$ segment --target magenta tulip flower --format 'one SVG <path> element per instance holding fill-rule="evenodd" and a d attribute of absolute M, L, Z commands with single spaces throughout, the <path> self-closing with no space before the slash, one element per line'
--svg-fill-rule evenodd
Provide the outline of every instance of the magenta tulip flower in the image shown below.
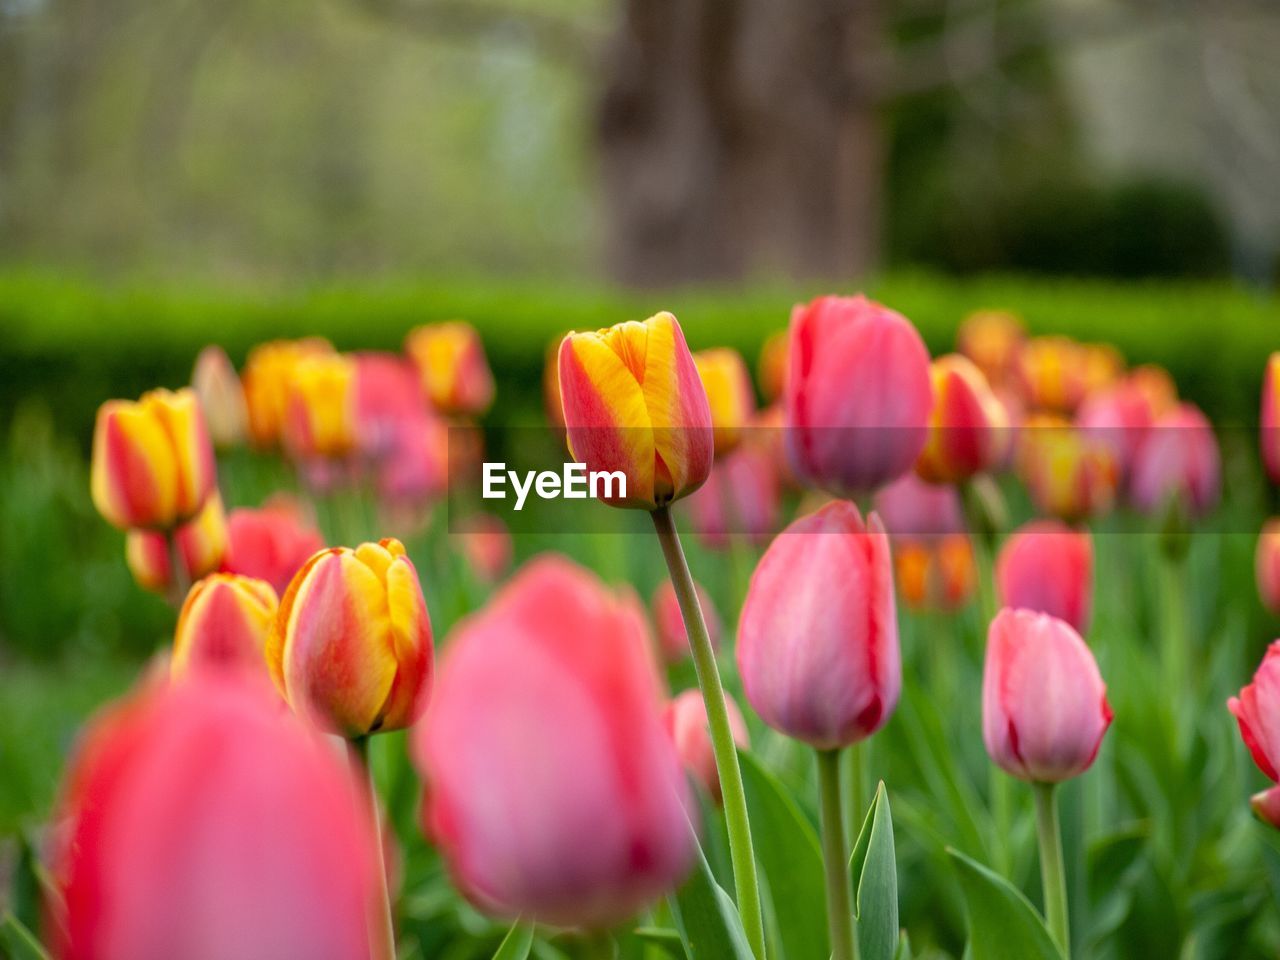
<path fill-rule="evenodd" d="M 1211 425 L 1203 413 L 1193 405 L 1183 403 L 1158 420 L 1139 450 L 1133 465 L 1130 481 L 1130 495 L 1135 507 L 1151 515 L 1165 508 L 1175 496 L 1192 517 L 1203 517 L 1217 504 L 1221 490 L 1221 469 L 1218 445 Z"/>
<path fill-rule="evenodd" d="M 675 590 L 668 578 L 658 584 L 651 601 L 651 610 L 657 635 L 658 647 L 664 661 L 673 664 L 689 658 L 691 654 L 689 639 Z M 713 648 L 719 650 L 724 627 L 714 604 L 702 585 L 695 583 L 695 588 L 706 625 L 709 639 Z"/>
<path fill-rule="evenodd" d="M 721 790 L 704 700 L 698 690 L 685 690 L 668 703 L 662 716 L 684 768 L 715 802 L 721 802 Z M 740 747 L 749 747 L 749 735 L 742 715 L 733 699 L 725 696 L 734 741 Z"/>
<path fill-rule="evenodd" d="M 1259 769 L 1272 781 L 1280 782 L 1280 639 L 1271 643 L 1250 684 L 1244 687 L 1238 696 L 1228 699 L 1228 708 L 1237 721 L 1242 737 Z"/>
<path fill-rule="evenodd" d="M 1087 630 L 1092 606 L 1093 548 L 1091 535 L 1085 530 L 1077 531 L 1057 520 L 1041 520 L 1028 523 L 1012 534 L 1001 548 L 996 567 L 996 585 L 1001 606 L 1027 609 L 1048 614 L 1065 621 L 1082 634 Z"/>

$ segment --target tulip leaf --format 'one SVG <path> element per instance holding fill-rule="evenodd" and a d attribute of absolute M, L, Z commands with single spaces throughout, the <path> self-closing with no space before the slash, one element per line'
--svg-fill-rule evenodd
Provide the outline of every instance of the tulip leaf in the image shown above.
<path fill-rule="evenodd" d="M 669 901 L 688 960 L 754 960 L 737 908 L 729 895 L 716 883 L 706 859 L 699 846 L 695 867 L 690 877 Z"/>
<path fill-rule="evenodd" d="M 995 872 L 953 849 L 949 850 L 964 899 L 969 922 L 969 942 L 966 954 L 972 960 L 1007 960 L 1013 956 L 1023 960 L 1064 960 L 1062 952 L 1052 939 L 1041 917 L 1023 894 Z"/>
<path fill-rule="evenodd" d="M 0 946 L 8 960 L 50 960 L 49 955 L 32 932 L 11 913 L 7 913 L 0 921 Z"/>
<path fill-rule="evenodd" d="M 656 927 L 638 927 L 632 932 L 631 936 L 642 943 L 656 947 L 675 960 L 685 960 L 685 952 L 683 942 L 679 932 L 671 929 Z"/>
<path fill-rule="evenodd" d="M 816 831 L 781 782 L 752 754 L 740 752 L 741 766 L 756 853 L 766 879 L 782 955 L 787 960 L 827 960 L 830 953 L 827 943 L 823 872 L 821 850 Z"/>
<path fill-rule="evenodd" d="M 532 926 L 517 921 L 511 928 L 505 937 L 494 955 L 492 960 L 528 960 L 534 937 L 534 930 Z"/>
<path fill-rule="evenodd" d="M 899 944 L 898 902 L 895 851 L 891 814 L 885 785 L 881 780 L 853 851 L 850 863 L 854 893 L 856 929 L 861 960 L 894 960 Z"/>

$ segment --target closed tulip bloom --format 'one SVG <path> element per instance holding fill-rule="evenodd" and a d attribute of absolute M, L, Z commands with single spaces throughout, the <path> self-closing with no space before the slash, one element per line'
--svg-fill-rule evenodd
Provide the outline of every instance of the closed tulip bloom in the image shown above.
<path fill-rule="evenodd" d="M 1026 331 L 1022 322 L 1014 313 L 998 310 L 980 310 L 970 314 L 961 324 L 957 333 L 957 351 L 972 360 L 992 385 L 1005 385 L 1013 378 L 1019 354 L 1026 339 Z"/>
<path fill-rule="evenodd" d="M 665 706 L 663 719 L 681 762 L 687 772 L 717 804 L 722 799 L 719 779 L 709 727 L 704 699 L 698 690 L 684 690 Z M 747 727 L 740 711 L 732 698 L 726 695 L 726 706 L 734 741 L 741 748 L 748 748 L 750 743 Z"/>
<path fill-rule="evenodd" d="M 503 577 L 511 567 L 514 549 L 511 534 L 501 518 L 493 514 L 479 514 L 463 521 L 462 528 L 456 535 L 463 555 L 477 579 L 488 584 L 494 584 Z"/>
<path fill-rule="evenodd" d="M 459 467 L 460 459 L 457 455 L 471 431 L 450 429 L 443 419 L 424 410 L 417 417 L 400 421 L 394 445 L 378 465 L 377 486 L 380 499 L 394 507 L 421 508 L 445 493 L 448 487 L 450 467 Z"/>
<path fill-rule="evenodd" d="M 99 408 L 95 429 L 91 469 L 91 491 L 94 504 L 105 519 L 120 529 L 170 529 L 194 517 L 217 485 L 213 450 L 195 392 L 187 388 L 175 392 L 154 389 L 135 402 L 111 399 Z"/>
<path fill-rule="evenodd" d="M 1019 353 L 1019 370 L 1022 387 L 1029 404 L 1033 409 L 1062 414 L 1073 413 L 1085 395 L 1087 355 L 1082 345 L 1064 336 L 1042 336 L 1028 340 Z"/>
<path fill-rule="evenodd" d="M 995 580 L 1001 606 L 1027 609 L 1048 614 L 1067 623 L 1083 634 L 1088 628 L 1092 604 L 1093 548 L 1091 535 L 1086 531 L 1076 531 L 1058 520 L 1031 521 L 1018 529 L 1005 542 L 998 557 Z"/>
<path fill-rule="evenodd" d="M 1085 398 L 1110 388 L 1121 380 L 1125 371 L 1125 359 L 1117 348 L 1108 343 L 1090 343 L 1082 345 L 1084 394 Z"/>
<path fill-rule="evenodd" d="M 237 446 L 244 441 L 247 431 L 247 407 L 241 382 L 225 350 L 216 345 L 208 345 L 198 354 L 192 377 L 192 385 L 204 414 L 209 433 L 215 446 L 221 449 Z"/>
<path fill-rule="evenodd" d="M 652 510 L 694 492 L 708 478 L 713 458 L 713 430 L 707 395 L 677 320 L 664 311 L 643 322 L 625 322 L 594 333 L 570 333 L 562 343 L 559 356 L 560 384 L 569 448 L 576 461 L 585 463 L 589 471 L 621 472 L 626 477 L 626 496 L 606 500 L 612 505 Z"/>
<path fill-rule="evenodd" d="M 997 616 L 990 626 L 983 679 L 983 730 L 986 749 L 992 760 L 1008 774 L 1030 782 L 1057 783 L 1083 773 L 1092 763 L 1112 718 L 1103 682 L 1091 651 L 1072 626 L 1045 613 L 1005 608 Z"/>
<path fill-rule="evenodd" d="M 662 724 L 660 684 L 646 652 L 643 628 L 626 600 L 607 590 L 592 574 L 562 559 L 548 556 L 525 567 L 483 610 L 462 622 L 451 639 L 429 715 L 413 732 L 414 755 L 426 781 L 424 822 L 463 894 L 488 913 L 569 927 L 607 930 L 679 885 L 692 862 L 695 842 L 686 816 L 690 794 L 674 747 Z"/>
<path fill-rule="evenodd" d="M 197 516 L 176 529 L 173 533 L 178 558 L 183 567 L 183 579 L 189 583 L 219 569 L 226 553 L 228 541 L 227 526 L 221 498 L 215 491 Z M 126 536 L 126 561 L 135 581 L 145 589 L 163 593 L 173 588 L 173 563 L 166 534 L 151 530 L 130 530 Z"/>
<path fill-rule="evenodd" d="M 706 483 L 686 500 L 692 530 L 704 544 L 714 549 L 727 548 L 736 537 L 759 543 L 767 542 L 778 529 L 781 493 L 777 465 L 763 448 L 751 445 L 740 447 L 716 463 Z"/>
<path fill-rule="evenodd" d="M 962 533 L 966 531 L 962 502 L 959 493 L 953 486 L 928 484 L 912 472 L 880 490 L 875 497 L 875 509 L 892 538 L 914 538 Z"/>
<path fill-rule="evenodd" d="M 1257 544 L 1255 559 L 1256 580 L 1260 599 L 1265 607 L 1275 615 L 1280 616 L 1280 518 L 1273 518 L 1265 522 Z"/>
<path fill-rule="evenodd" d="M 1254 795 L 1251 799 L 1251 808 L 1260 821 L 1280 830 L 1280 785 Z"/>
<path fill-rule="evenodd" d="M 862 296 L 848 298 L 827 296 L 793 309 L 790 332 L 790 363 L 786 387 L 787 437 L 790 459 L 800 479 L 841 497 L 874 491 L 911 469 L 924 446 L 933 399 L 927 350 L 914 326 L 903 316 Z"/>
<path fill-rule="evenodd" d="M 1052 416 L 1039 415 L 1028 420 L 1020 432 L 1020 443 L 1016 458 L 1019 473 L 1038 512 L 1072 523 L 1105 514 L 1114 507 L 1119 479 L 1119 467 L 1111 447 L 1102 439 L 1078 429 L 1069 423 Z"/>
<path fill-rule="evenodd" d="M 749 372 L 740 354 L 730 348 L 714 348 L 694 353 L 693 358 L 707 396 L 713 429 L 715 453 L 720 457 L 736 448 L 741 439 L 743 430 L 748 426 L 755 412 L 755 398 Z"/>
<path fill-rule="evenodd" d="M 688 636 L 676 593 L 669 579 L 664 578 L 655 590 L 651 602 L 651 610 L 656 629 L 659 647 L 664 661 L 674 664 L 689 658 L 691 654 Z M 704 618 L 712 648 L 719 650 L 724 629 L 722 621 L 712 600 L 700 584 L 695 583 L 695 589 Z"/>
<path fill-rule="evenodd" d="M 902 600 L 909 608 L 949 612 L 963 608 L 975 596 L 977 585 L 976 559 L 971 540 L 967 534 L 951 534 L 946 536 L 923 538 L 894 538 L 893 558 L 897 585 Z"/>
<path fill-rule="evenodd" d="M 428 400 L 440 413 L 476 416 L 484 413 L 492 403 L 495 391 L 494 382 L 479 333 L 469 323 L 456 320 L 417 327 L 408 334 L 405 343 L 405 351 L 417 368 Z"/>
<path fill-rule="evenodd" d="M 1268 475 L 1273 483 L 1280 484 L 1280 351 L 1270 355 L 1264 376 L 1261 410 L 1261 446 L 1263 462 Z"/>
<path fill-rule="evenodd" d="M 933 362 L 931 369 L 934 399 L 926 443 L 916 463 L 916 471 L 924 479 L 932 483 L 956 484 L 998 467 L 1004 457 L 1010 440 L 1008 417 L 1002 404 L 992 391 L 981 371 L 969 360 L 959 355 L 947 355 Z"/>
<path fill-rule="evenodd" d="M 1194 517 L 1203 517 L 1217 504 L 1221 490 L 1221 468 L 1219 450 L 1212 426 L 1202 412 L 1193 405 L 1184 403 L 1158 420 L 1137 455 L 1130 480 L 1130 497 L 1137 509 L 1153 514 L 1165 508 L 1173 498 Z"/>
<path fill-rule="evenodd" d="M 283 438 L 286 451 L 296 459 L 336 459 L 345 457 L 354 449 L 356 441 L 356 364 L 349 356 L 333 353 L 301 359 L 294 368 L 290 380 Z"/>
<path fill-rule="evenodd" d="M 293 373 L 298 363 L 305 358 L 333 353 L 333 347 L 325 339 L 314 337 L 297 340 L 280 340 L 267 342 L 254 347 L 248 355 L 242 375 L 242 384 L 247 405 L 249 432 L 254 444 L 261 448 L 274 447 L 280 443 L 286 419 Z"/>
<path fill-rule="evenodd" d="M 837 500 L 792 523 L 770 545 L 753 574 L 739 623 L 737 658 L 747 700 L 768 726 L 822 750 L 846 746 L 871 735 L 885 723 L 897 704 L 901 686 L 901 668 L 889 541 L 875 513 L 865 525 L 855 506 Z"/>
<path fill-rule="evenodd" d="M 1118 384 L 1091 395 L 1083 403 L 1076 414 L 1075 425 L 1090 439 L 1103 444 L 1112 452 L 1120 475 L 1128 477 L 1139 453 L 1159 415 L 1147 390 L 1131 377 Z"/>
<path fill-rule="evenodd" d="M 277 687 L 293 708 L 326 730 L 350 738 L 407 727 L 424 709 L 432 676 L 433 648 L 431 627 L 417 572 L 399 540 L 386 539 L 355 548 L 329 548 L 314 555 L 294 578 L 283 597 L 266 646 L 266 661 Z"/>
<path fill-rule="evenodd" d="M 360 453 L 370 460 L 379 461 L 392 453 L 407 423 L 414 422 L 425 414 L 427 404 L 415 369 L 409 361 L 397 355 L 377 352 L 363 352 L 355 355 L 354 417 L 356 440 Z"/>
<path fill-rule="evenodd" d="M 1243 739 L 1259 769 L 1272 781 L 1280 782 L 1280 639 L 1271 643 L 1251 682 L 1240 691 L 1239 696 L 1228 699 L 1228 709 L 1236 719 Z"/>
<path fill-rule="evenodd" d="M 176 677 L 198 669 L 244 669 L 256 672 L 265 670 L 263 654 L 266 639 L 277 610 L 278 600 L 275 590 L 265 581 L 228 574 L 215 574 L 197 582 L 191 589 L 181 609 L 175 631 L 171 668 Z"/>
<path fill-rule="evenodd" d="M 1142 393 L 1157 419 L 1175 408 L 1178 402 L 1178 394 L 1176 385 L 1170 373 L 1164 368 L 1154 364 L 1145 364 L 1134 368 L 1128 375 L 1127 380 L 1133 387 Z"/>
<path fill-rule="evenodd" d="M 275 497 L 260 508 L 238 508 L 230 512 L 228 520 L 228 544 L 222 567 L 223 571 L 265 581 L 280 595 L 284 593 L 294 576 L 313 554 L 325 547 L 323 537 L 298 503 L 286 497 Z"/>
<path fill-rule="evenodd" d="M 771 404 L 781 398 L 785 390 L 785 384 L 789 360 L 789 330 L 780 330 L 768 336 L 761 347 L 757 369 L 761 391 L 767 403 Z"/>
<path fill-rule="evenodd" d="M 368 920 L 377 892 L 372 830 L 358 803 L 358 787 L 337 755 L 280 706 L 265 683 L 203 672 L 173 685 L 153 684 L 96 718 L 83 737 L 66 780 L 51 837 L 51 871 L 61 897 L 50 931 L 57 960 L 282 960 L 362 960 L 369 957 Z"/>

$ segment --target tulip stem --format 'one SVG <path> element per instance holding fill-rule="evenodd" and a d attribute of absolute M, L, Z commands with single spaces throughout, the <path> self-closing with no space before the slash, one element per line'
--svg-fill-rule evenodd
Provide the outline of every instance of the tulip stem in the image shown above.
<path fill-rule="evenodd" d="M 181 609 L 191 586 L 176 529 L 170 529 L 165 534 L 165 541 L 171 581 L 170 585 L 172 605 L 176 608 Z"/>
<path fill-rule="evenodd" d="M 378 916 L 370 918 L 369 940 L 374 960 L 395 960 L 395 940 L 391 901 L 388 887 L 379 804 L 368 752 L 369 736 L 364 736 L 348 741 L 353 760 L 365 782 L 362 786 L 368 804 L 370 821 L 373 827 L 379 895 Z"/>
<path fill-rule="evenodd" d="M 845 839 L 840 778 L 840 750 L 816 750 L 819 778 L 822 837 L 829 935 L 832 960 L 857 960 L 858 948 L 854 933 L 850 888 L 849 853 Z"/>
<path fill-rule="evenodd" d="M 653 511 L 651 515 L 686 627 L 699 684 L 703 695 L 722 794 L 738 907 L 750 947 L 757 960 L 766 960 L 762 911 L 751 832 L 740 766 L 718 667 L 688 565 L 669 508 L 664 506 Z"/>
<path fill-rule="evenodd" d="M 1048 929 L 1066 957 L 1070 956 L 1068 910 L 1063 853 L 1055 783 L 1033 783 L 1045 911 Z"/>

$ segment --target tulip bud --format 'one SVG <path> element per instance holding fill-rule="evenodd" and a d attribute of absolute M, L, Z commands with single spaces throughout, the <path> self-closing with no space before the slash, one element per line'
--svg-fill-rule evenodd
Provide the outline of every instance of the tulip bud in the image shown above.
<path fill-rule="evenodd" d="M 183 579 L 189 583 L 217 570 L 221 564 L 227 549 L 227 528 L 221 497 L 215 492 L 206 502 L 204 507 L 196 517 L 176 529 L 172 534 L 176 546 L 177 556 L 183 567 Z M 166 534 L 151 530 L 130 530 L 126 536 L 126 562 L 135 580 L 144 589 L 165 594 L 173 588 L 173 560 Z"/>
<path fill-rule="evenodd" d="M 227 574 L 214 574 L 196 583 L 191 589 L 181 609 L 175 631 L 171 667 L 174 677 L 182 676 L 194 669 L 221 668 L 264 671 L 263 652 L 267 635 L 277 610 L 277 593 L 264 581 Z"/>
<path fill-rule="evenodd" d="M 111 400 L 99 407 L 95 429 L 91 470 L 91 491 L 94 504 L 105 519 L 119 529 L 171 529 L 196 515 L 217 485 L 213 451 L 198 402 L 192 389 L 175 391 L 153 390 L 136 402 Z"/>
<path fill-rule="evenodd" d="M 247 430 L 247 408 L 241 382 L 225 350 L 216 345 L 207 345 L 198 354 L 193 372 L 191 385 L 197 397 L 205 418 L 212 441 L 218 449 L 230 448 L 243 443 Z"/>
<path fill-rule="evenodd" d="M 789 364 L 789 330 L 780 330 L 768 336 L 761 348 L 757 369 L 761 391 L 767 402 L 772 404 L 784 394 L 786 377 Z"/>
<path fill-rule="evenodd" d="M 228 544 L 222 567 L 224 572 L 265 581 L 280 595 L 284 593 L 293 577 L 309 558 L 324 547 L 323 537 L 296 502 L 286 497 L 274 497 L 259 509 L 239 508 L 231 511 L 228 521 Z"/>
<path fill-rule="evenodd" d="M 762 448 L 744 445 L 716 463 L 706 483 L 685 501 L 692 530 L 704 544 L 714 549 L 727 548 L 736 536 L 757 543 L 767 542 L 777 529 L 780 509 L 780 486 L 776 464 Z"/>
<path fill-rule="evenodd" d="M 355 548 L 328 548 L 314 555 L 294 578 L 283 597 L 266 646 L 266 661 L 278 689 L 294 709 L 328 731 L 350 738 L 408 727 L 425 708 L 432 672 L 433 651 L 431 625 L 416 571 L 399 540 L 387 539 Z"/>
<path fill-rule="evenodd" d="M 396 355 L 374 352 L 363 352 L 355 355 L 354 412 L 356 442 L 362 455 L 371 461 L 380 461 L 392 454 L 407 424 L 417 422 L 425 413 L 427 406 L 415 368 L 406 360 Z"/>
<path fill-rule="evenodd" d="M 51 872 L 59 894 L 57 921 L 48 924 L 54 955 L 62 960 L 171 960 L 181 958 L 367 960 L 370 910 L 378 895 L 372 829 L 358 802 L 359 790 L 347 767 L 329 747 L 282 709 L 266 684 L 203 671 L 178 683 L 149 685 L 95 719 L 82 738 L 65 781 L 50 842 Z"/>
<path fill-rule="evenodd" d="M 592 333 L 570 333 L 562 343 L 559 356 L 560 381 L 568 444 L 572 455 L 590 471 L 622 472 L 626 479 L 626 496 L 605 501 L 613 505 L 653 510 L 694 491 L 708 478 L 713 456 L 713 433 L 707 396 L 677 320 L 669 313 L 660 313 L 643 322 L 627 322 Z"/>
<path fill-rule="evenodd" d="M 1083 397 L 1086 398 L 1111 387 L 1118 383 L 1124 375 L 1125 367 L 1124 357 L 1115 346 L 1105 343 L 1082 344 L 1083 370 Z"/>
<path fill-rule="evenodd" d="M 1280 782 L 1280 639 L 1271 643 L 1250 684 L 1244 687 L 1238 696 L 1228 699 L 1228 709 L 1237 720 L 1242 737 L 1259 769 L 1273 782 Z"/>
<path fill-rule="evenodd" d="M 1112 718 L 1103 682 L 1091 651 L 1071 625 L 1046 614 L 1006 608 L 997 615 L 990 628 L 983 679 L 983 734 L 990 759 L 1010 775 L 1032 782 L 1057 783 L 1083 773 L 1092 763 Z"/>
<path fill-rule="evenodd" d="M 960 483 L 998 466 L 1003 459 L 1010 439 L 1007 414 L 980 371 L 969 360 L 959 355 L 947 355 L 935 361 L 931 367 L 934 403 L 929 419 L 927 440 L 916 464 L 916 472 L 928 482 L 949 484 Z"/>
<path fill-rule="evenodd" d="M 772 542 L 753 574 L 739 623 L 737 658 L 746 698 L 767 725 L 820 750 L 847 746 L 872 734 L 885 723 L 899 701 L 901 669 L 889 542 L 877 515 L 872 514 L 866 526 L 854 505 L 837 500 L 792 523 Z"/>
<path fill-rule="evenodd" d="M 348 455 L 355 447 L 356 391 L 356 365 L 349 356 L 334 353 L 304 358 L 297 363 L 290 378 L 283 436 L 285 449 L 295 460 L 322 459 L 339 459 Z"/>
<path fill-rule="evenodd" d="M 1264 376 L 1261 407 L 1260 432 L 1262 459 L 1269 478 L 1276 484 L 1280 484 L 1280 352 L 1275 352 L 1269 358 Z"/>
<path fill-rule="evenodd" d="M 715 455 L 721 456 L 736 448 L 741 439 L 742 431 L 749 425 L 755 410 L 755 398 L 749 372 L 740 354 L 730 348 L 714 348 L 693 354 L 695 365 L 707 396 L 713 429 Z"/>
<path fill-rule="evenodd" d="M 793 309 L 790 332 L 790 363 L 786 387 L 787 437 L 790 460 L 801 479 L 841 497 L 872 491 L 911 469 L 924 446 L 933 399 L 928 353 L 916 329 L 905 317 L 864 297 L 846 298 L 827 296 Z"/>
<path fill-rule="evenodd" d="M 722 800 L 721 789 L 704 699 L 698 690 L 684 690 L 665 706 L 663 717 L 664 724 L 685 769 L 718 805 Z M 749 736 L 744 719 L 734 700 L 726 694 L 725 701 L 730 727 L 735 743 L 742 748 L 749 748 Z"/>
<path fill-rule="evenodd" d="M 1083 634 L 1088 628 L 1092 603 L 1093 550 L 1092 539 L 1088 531 L 1075 531 L 1058 520 L 1032 521 L 1013 533 L 1001 548 L 996 569 L 996 584 L 1001 606 L 1042 612 L 1064 621 Z"/>
<path fill-rule="evenodd" d="M 1061 414 L 1071 414 L 1085 396 L 1085 383 L 1086 353 L 1082 346 L 1069 338 L 1058 336 L 1043 336 L 1028 340 L 1019 353 L 1019 371 L 1023 389 L 1031 408 Z"/>
<path fill-rule="evenodd" d="M 1263 604 L 1272 614 L 1280 616 L 1280 518 L 1272 518 L 1264 524 L 1256 549 L 1255 564 L 1256 579 L 1259 596 Z"/>
<path fill-rule="evenodd" d="M 961 324 L 957 333 L 957 351 L 972 361 L 992 385 L 1005 385 L 1012 379 L 1020 351 L 1026 339 L 1025 329 L 1020 319 L 1013 313 L 995 310 L 981 310 L 970 314 Z"/>
<path fill-rule="evenodd" d="M 1276 829 L 1280 829 L 1280 785 L 1258 793 L 1251 798 L 1251 806 L 1259 820 Z"/>
<path fill-rule="evenodd" d="M 1144 364 L 1133 369 L 1127 378 L 1129 383 L 1142 394 L 1156 419 L 1173 410 L 1178 402 L 1178 394 L 1176 384 L 1167 370 L 1155 364 Z"/>
<path fill-rule="evenodd" d="M 875 498 L 875 508 L 891 536 L 896 540 L 900 538 L 917 538 L 962 533 L 966 531 L 962 502 L 959 493 L 954 487 L 927 483 L 911 472 L 879 491 Z"/>
<path fill-rule="evenodd" d="M 491 514 L 479 514 L 463 521 L 463 529 L 457 534 L 462 552 L 475 576 L 483 583 L 492 584 L 501 579 L 510 568 L 513 556 L 513 545 L 511 535 L 505 523 L 498 516 Z"/>
<path fill-rule="evenodd" d="M 1201 411 L 1193 405 L 1184 403 L 1159 419 L 1139 451 L 1134 464 L 1130 484 L 1130 495 L 1135 507 L 1149 514 L 1156 514 L 1168 507 L 1172 499 L 1192 517 L 1203 517 L 1217 504 L 1221 490 L 1221 468 L 1218 447 L 1211 424 Z"/>
<path fill-rule="evenodd" d="M 405 351 L 417 368 L 428 400 L 440 413 L 476 416 L 484 413 L 492 403 L 495 391 L 493 378 L 479 333 L 469 324 L 462 321 L 449 321 L 417 327 L 408 334 L 405 343 Z"/>
<path fill-rule="evenodd" d="M 494 914 L 592 930 L 613 927 L 680 883 L 692 861 L 695 843 L 685 815 L 690 795 L 673 745 L 662 725 L 659 681 L 644 649 L 643 628 L 624 601 L 610 592 L 590 573 L 562 559 L 547 556 L 526 566 L 484 609 L 461 623 L 451 638 L 428 719 L 413 730 L 414 756 L 428 786 L 423 819 L 460 889 L 473 903 Z"/>
<path fill-rule="evenodd" d="M 447 491 L 450 467 L 460 467 L 460 460 L 457 456 L 466 438 L 474 434 L 471 430 L 450 429 L 442 419 L 431 413 L 424 411 L 414 418 L 398 423 L 398 433 L 393 446 L 378 467 L 377 486 L 379 495 L 384 502 L 398 508 L 420 509 Z"/>
<path fill-rule="evenodd" d="M 1112 450 L 1102 439 L 1079 430 L 1059 418 L 1043 415 L 1028 420 L 1020 434 L 1020 447 L 1016 458 L 1018 471 L 1036 507 L 1042 513 L 1069 522 L 1077 522 L 1109 512 L 1114 507 L 1119 468 Z"/>
<path fill-rule="evenodd" d="M 669 579 L 664 578 L 655 590 L 651 602 L 652 615 L 656 628 L 659 647 L 663 658 L 669 664 L 677 663 L 689 658 L 691 654 L 689 641 L 677 595 Z M 701 585 L 695 583 L 695 590 L 704 618 L 709 638 L 713 649 L 719 650 L 723 629 L 722 621 L 712 600 Z"/>
<path fill-rule="evenodd" d="M 1135 378 L 1131 377 L 1112 387 L 1091 395 L 1083 402 L 1076 416 L 1075 424 L 1085 436 L 1105 446 L 1113 455 L 1119 475 L 1128 477 L 1140 451 L 1159 415 L 1146 389 Z"/>
<path fill-rule="evenodd" d="M 286 419 L 293 373 L 298 363 L 308 357 L 331 354 L 334 348 L 323 338 L 312 337 L 294 341 L 278 340 L 258 345 L 250 351 L 243 370 L 242 384 L 246 401 L 250 436 L 255 444 L 262 448 L 274 446 L 280 442 Z"/>
<path fill-rule="evenodd" d="M 963 608 L 975 595 L 977 584 L 977 566 L 971 539 L 966 534 L 952 534 L 947 536 L 924 538 L 894 538 L 894 568 L 899 591 L 904 603 L 912 609 L 933 610 L 949 612 Z"/>

